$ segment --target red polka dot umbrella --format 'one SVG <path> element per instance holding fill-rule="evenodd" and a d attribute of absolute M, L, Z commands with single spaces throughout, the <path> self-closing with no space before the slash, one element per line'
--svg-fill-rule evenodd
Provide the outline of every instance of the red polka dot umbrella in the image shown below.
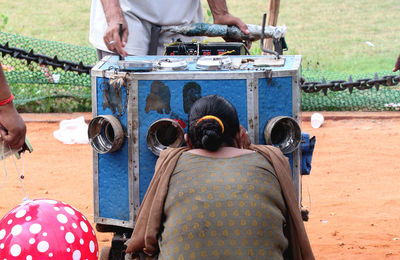
<path fill-rule="evenodd" d="M 78 210 L 67 204 L 59 201 L 47 199 L 37 199 L 27 201 L 13 209 L 0 220 L 0 259 L 22 259 L 26 260 L 45 259 L 70 259 L 74 260 L 83 259 L 98 259 L 98 246 L 96 237 L 93 229 L 88 221 Z"/>

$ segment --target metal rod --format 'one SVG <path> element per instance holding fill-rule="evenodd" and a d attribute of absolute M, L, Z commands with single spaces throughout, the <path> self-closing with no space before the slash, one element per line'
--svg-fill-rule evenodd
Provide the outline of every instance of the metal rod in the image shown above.
<path fill-rule="evenodd" d="M 276 56 L 277 59 L 279 59 L 279 53 L 275 51 L 266 49 L 263 44 L 264 44 L 264 40 L 265 36 L 264 33 L 266 21 L 267 14 L 265 13 L 264 12 L 263 18 L 261 34 L 260 45 L 260 47 L 263 52 L 271 54 Z"/>

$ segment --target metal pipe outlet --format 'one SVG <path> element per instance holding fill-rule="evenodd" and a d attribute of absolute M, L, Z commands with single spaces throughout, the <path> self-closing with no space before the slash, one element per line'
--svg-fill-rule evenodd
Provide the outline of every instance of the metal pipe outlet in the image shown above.
<path fill-rule="evenodd" d="M 264 137 L 267 144 L 275 146 L 279 148 L 284 154 L 288 154 L 292 152 L 299 146 L 301 139 L 301 130 L 299 124 L 292 117 L 284 116 L 279 116 L 273 118 L 269 120 L 264 130 Z"/>
<path fill-rule="evenodd" d="M 148 130 L 146 139 L 148 148 L 157 156 L 159 156 L 160 152 L 165 149 L 170 147 L 174 148 L 182 146 L 184 139 L 184 130 L 180 124 L 175 120 L 167 118 L 163 118 L 156 121 L 150 126 Z"/>
<path fill-rule="evenodd" d="M 89 124 L 88 128 L 88 132 L 89 142 L 95 151 L 101 154 L 114 152 L 121 148 L 124 140 L 124 133 L 121 124 L 117 118 L 113 116 L 109 115 L 101 115 L 92 119 Z"/>

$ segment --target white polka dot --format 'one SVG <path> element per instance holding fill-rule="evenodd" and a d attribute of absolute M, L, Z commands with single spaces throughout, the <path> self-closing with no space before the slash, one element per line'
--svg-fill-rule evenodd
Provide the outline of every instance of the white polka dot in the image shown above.
<path fill-rule="evenodd" d="M 65 236 L 66 241 L 70 244 L 71 244 L 75 241 L 75 237 L 74 237 L 73 233 L 69 232 L 67 232 Z"/>
<path fill-rule="evenodd" d="M 84 240 L 82 239 L 80 239 L 80 244 L 83 245 L 84 244 Z"/>
<path fill-rule="evenodd" d="M 32 256 L 28 255 L 26 258 L 26 260 L 32 260 Z"/>
<path fill-rule="evenodd" d="M 26 210 L 22 209 L 18 211 L 15 216 L 16 218 L 20 218 L 24 216 L 25 216 L 26 212 Z"/>
<path fill-rule="evenodd" d="M 5 229 L 1 229 L 3 230 L 0 230 L 0 240 L 4 238 L 6 234 L 6 233 Z"/>
<path fill-rule="evenodd" d="M 8 222 L 9 226 L 13 221 L 11 218 Z"/>
<path fill-rule="evenodd" d="M 92 234 L 95 235 L 95 233 L 93 229 L 92 230 Z"/>
<path fill-rule="evenodd" d="M 27 221 L 29 221 L 33 218 L 31 216 L 27 216 L 25 219 Z"/>
<path fill-rule="evenodd" d="M 31 244 L 31 245 L 35 243 L 35 239 L 34 238 L 30 238 L 29 240 L 29 244 Z"/>
<path fill-rule="evenodd" d="M 77 229 L 76 228 L 78 227 L 76 223 L 74 223 L 72 224 L 73 228 Z"/>
<path fill-rule="evenodd" d="M 1 243 L 0 245 L 0 249 L 4 249 L 4 243 Z"/>
<path fill-rule="evenodd" d="M 41 230 L 41 225 L 37 223 L 35 223 L 31 225 L 29 229 L 29 231 L 33 234 L 38 234 Z"/>
<path fill-rule="evenodd" d="M 65 209 L 65 211 L 71 215 L 75 215 L 75 212 L 72 208 L 68 207 L 63 208 Z"/>
<path fill-rule="evenodd" d="M 44 253 L 42 252 L 46 252 L 49 248 L 49 243 L 46 241 L 43 241 L 39 242 L 37 247 L 38 251 Z"/>
<path fill-rule="evenodd" d="M 11 255 L 15 257 L 18 257 L 21 253 L 21 247 L 17 244 L 16 244 L 12 246 L 10 250 Z"/>
<path fill-rule="evenodd" d="M 54 207 L 55 212 L 56 211 L 60 211 L 60 208 L 58 207 Z"/>
<path fill-rule="evenodd" d="M 66 224 L 68 220 L 66 216 L 63 214 L 58 214 L 57 217 L 57 219 L 60 223 L 65 224 Z"/>
<path fill-rule="evenodd" d="M 50 204 L 56 204 L 59 202 L 52 200 L 46 200 L 44 201 Z"/>
<path fill-rule="evenodd" d="M 81 221 L 80 224 L 81 227 L 84 232 L 88 232 L 88 227 L 85 222 Z"/>
<path fill-rule="evenodd" d="M 67 252 L 70 252 L 72 250 L 69 248 L 67 248 Z"/>
<path fill-rule="evenodd" d="M 92 253 L 93 253 L 95 249 L 95 245 L 93 241 L 90 241 L 89 246 L 91 254 Z"/>
<path fill-rule="evenodd" d="M 49 257 L 53 257 L 53 253 L 49 253 Z"/>
<path fill-rule="evenodd" d="M 81 252 L 79 250 L 75 250 L 73 253 L 73 260 L 80 260 L 81 256 Z"/>
<path fill-rule="evenodd" d="M 47 236 L 47 232 L 45 232 L 42 234 L 45 238 Z"/>
<path fill-rule="evenodd" d="M 23 229 L 21 225 L 16 225 L 12 228 L 11 233 L 14 237 L 15 236 L 19 235 L 22 231 L 22 229 Z"/>
<path fill-rule="evenodd" d="M 87 220 L 85 216 L 83 214 L 82 217 L 84 220 Z"/>

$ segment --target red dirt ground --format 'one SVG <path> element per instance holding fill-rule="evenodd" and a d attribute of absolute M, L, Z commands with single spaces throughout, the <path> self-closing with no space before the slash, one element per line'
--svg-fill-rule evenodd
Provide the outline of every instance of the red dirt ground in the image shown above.
<path fill-rule="evenodd" d="M 335 113 L 321 112 L 326 117 L 322 128 L 312 129 L 309 120 L 311 113 L 303 113 L 302 131 L 316 137 L 317 141 L 312 163 L 311 176 L 303 176 L 303 205 L 310 210 L 310 218 L 306 226 L 316 259 L 400 259 L 400 139 L 400 112 L 370 113 Z M 23 182 L 28 198 L 49 198 L 63 201 L 77 208 L 93 223 L 92 148 L 88 145 L 65 145 L 53 138 L 53 131 L 59 129 L 59 120 L 74 118 L 82 114 L 54 114 L 46 115 L 22 114 L 27 123 L 28 137 L 34 149 L 33 153 L 25 155 L 24 164 L 25 178 Z M 6 162 L 8 176 L 0 193 L 0 218 L 23 200 L 24 194 L 12 160 L 7 157 Z M 96 233 L 100 247 L 110 244 L 112 234 Z M 0 181 L 3 181 L 4 171 L 1 163 L 0 170 Z M 85 119 L 90 120 L 92 114 L 84 113 Z M 22 159 L 16 163 L 22 170 Z"/>

